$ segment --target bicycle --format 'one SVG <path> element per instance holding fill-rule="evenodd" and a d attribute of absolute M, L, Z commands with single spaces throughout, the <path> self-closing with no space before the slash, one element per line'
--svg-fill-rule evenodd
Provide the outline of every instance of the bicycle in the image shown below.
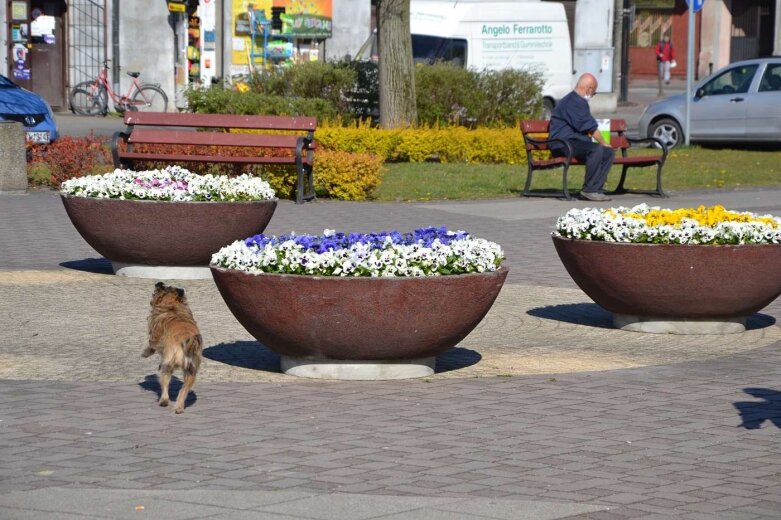
<path fill-rule="evenodd" d="M 114 92 L 108 79 L 108 64 L 110 60 L 104 60 L 102 69 L 97 79 L 79 83 L 72 89 L 69 98 L 71 111 L 77 114 L 89 116 L 106 115 L 108 111 L 108 97 L 110 96 L 115 109 L 119 112 L 132 111 L 166 112 L 168 102 L 168 98 L 162 89 L 156 84 L 138 82 L 139 72 L 126 72 L 133 79 L 126 95 L 121 95 Z"/>

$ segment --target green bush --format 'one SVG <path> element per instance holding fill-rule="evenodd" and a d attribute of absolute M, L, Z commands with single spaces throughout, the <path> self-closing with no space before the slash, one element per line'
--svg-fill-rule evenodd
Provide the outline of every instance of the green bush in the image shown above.
<path fill-rule="evenodd" d="M 371 62 L 344 60 L 335 62 L 308 62 L 256 73 L 248 79 L 248 93 L 217 86 L 207 89 L 190 90 L 187 95 L 191 111 L 205 113 L 284 115 L 301 115 L 314 116 L 321 120 L 338 120 L 344 122 L 376 118 L 379 113 L 379 85 L 377 65 Z M 519 120 L 540 117 L 542 108 L 542 76 L 538 73 L 515 70 L 489 71 L 473 71 L 446 64 L 416 65 L 415 74 L 417 97 L 418 121 L 420 125 L 515 126 Z"/>
<path fill-rule="evenodd" d="M 476 117 L 477 121 L 483 126 L 512 126 L 517 124 L 519 120 L 539 118 L 542 113 L 543 105 L 542 90 L 544 83 L 541 73 L 506 69 L 499 71 L 484 71 L 477 75 L 477 90 L 480 94 L 480 101 Z"/>
<path fill-rule="evenodd" d="M 415 70 L 418 120 L 422 124 L 462 124 L 476 118 L 480 97 L 477 87 L 477 74 L 465 69 L 446 64 L 418 65 Z"/>
<path fill-rule="evenodd" d="M 289 97 L 321 99 L 327 101 L 341 113 L 348 113 L 347 93 L 352 89 L 356 79 L 356 73 L 348 67 L 331 63 L 315 61 L 296 64 L 289 67 L 266 70 L 252 74 L 248 82 L 251 92 L 262 94 Z"/>
<path fill-rule="evenodd" d="M 420 124 L 438 124 L 478 126 L 512 126 L 522 119 L 539 117 L 542 107 L 542 98 L 541 93 L 543 82 L 541 74 L 509 69 L 498 71 L 472 71 L 446 64 L 416 66 L 416 85 L 418 120 Z"/>
<path fill-rule="evenodd" d="M 325 99 L 293 97 L 270 95 L 247 92 L 243 93 L 217 86 L 206 89 L 192 89 L 187 92 L 188 105 L 191 111 L 198 113 L 212 113 L 250 115 L 314 116 L 321 120 L 337 119 L 339 113 L 337 109 Z"/>

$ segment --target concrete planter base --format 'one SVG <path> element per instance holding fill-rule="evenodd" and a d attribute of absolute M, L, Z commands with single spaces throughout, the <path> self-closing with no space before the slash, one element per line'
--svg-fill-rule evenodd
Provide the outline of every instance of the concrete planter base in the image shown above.
<path fill-rule="evenodd" d="M 740 333 L 746 330 L 747 317 L 723 318 L 718 320 L 714 319 L 691 319 L 659 318 L 613 313 L 613 327 L 626 331 L 662 334 L 679 334 L 683 335 L 694 334 L 727 334 Z"/>
<path fill-rule="evenodd" d="M 111 262 L 113 271 L 115 275 L 134 278 L 144 278 L 161 280 L 166 279 L 185 279 L 189 280 L 204 279 L 211 279 L 212 275 L 208 267 L 187 266 L 152 266 L 140 264 L 130 264 L 119 262 Z"/>
<path fill-rule="evenodd" d="M 308 378 L 346 380 L 387 380 L 417 378 L 433 375 L 436 358 L 432 357 L 410 360 L 374 361 L 342 361 L 329 359 L 319 356 L 313 356 L 300 358 L 281 356 L 280 366 L 283 373 L 290 375 Z"/>

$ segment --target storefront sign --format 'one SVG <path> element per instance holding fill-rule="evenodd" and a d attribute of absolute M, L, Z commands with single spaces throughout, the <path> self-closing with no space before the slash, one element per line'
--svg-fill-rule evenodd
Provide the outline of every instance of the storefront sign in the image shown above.
<path fill-rule="evenodd" d="M 281 36 L 291 39 L 295 38 L 308 39 L 324 39 L 332 36 L 332 0 L 309 0 L 305 2 L 298 0 L 232 0 L 232 15 L 234 22 L 232 64 L 237 65 L 249 65 L 250 54 L 254 54 L 259 65 L 263 51 L 263 30 L 269 30 L 268 40 L 273 40 Z M 280 17 L 282 24 L 282 30 L 272 30 L 270 23 L 255 28 L 256 38 L 254 49 L 251 37 L 249 6 L 253 7 L 255 20 L 269 20 L 273 18 L 272 7 L 286 9 Z M 243 44 L 237 41 L 243 39 Z"/>
<path fill-rule="evenodd" d="M 26 21 L 28 17 L 27 3 L 26 0 L 20 1 L 16 0 L 11 2 L 11 7 L 12 19 Z"/>
<path fill-rule="evenodd" d="M 323 16 L 304 14 L 294 14 L 289 17 L 290 22 L 289 26 L 283 25 L 282 34 L 289 34 L 296 37 L 309 38 L 327 38 L 332 36 L 332 20 Z"/>

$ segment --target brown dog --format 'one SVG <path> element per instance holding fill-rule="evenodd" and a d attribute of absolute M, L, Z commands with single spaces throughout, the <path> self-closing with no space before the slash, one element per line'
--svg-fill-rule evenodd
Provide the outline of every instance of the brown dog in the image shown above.
<path fill-rule="evenodd" d="M 183 412 L 185 400 L 195 381 L 196 374 L 202 359 L 203 341 L 184 294 L 184 290 L 157 282 L 151 302 L 151 310 L 148 320 L 148 341 L 142 353 L 142 357 L 148 357 L 156 352 L 161 355 L 160 374 L 161 395 L 159 401 L 159 406 L 167 406 L 169 402 L 169 384 L 174 370 L 180 368 L 183 372 L 183 385 L 179 392 L 174 411 L 178 414 Z"/>

